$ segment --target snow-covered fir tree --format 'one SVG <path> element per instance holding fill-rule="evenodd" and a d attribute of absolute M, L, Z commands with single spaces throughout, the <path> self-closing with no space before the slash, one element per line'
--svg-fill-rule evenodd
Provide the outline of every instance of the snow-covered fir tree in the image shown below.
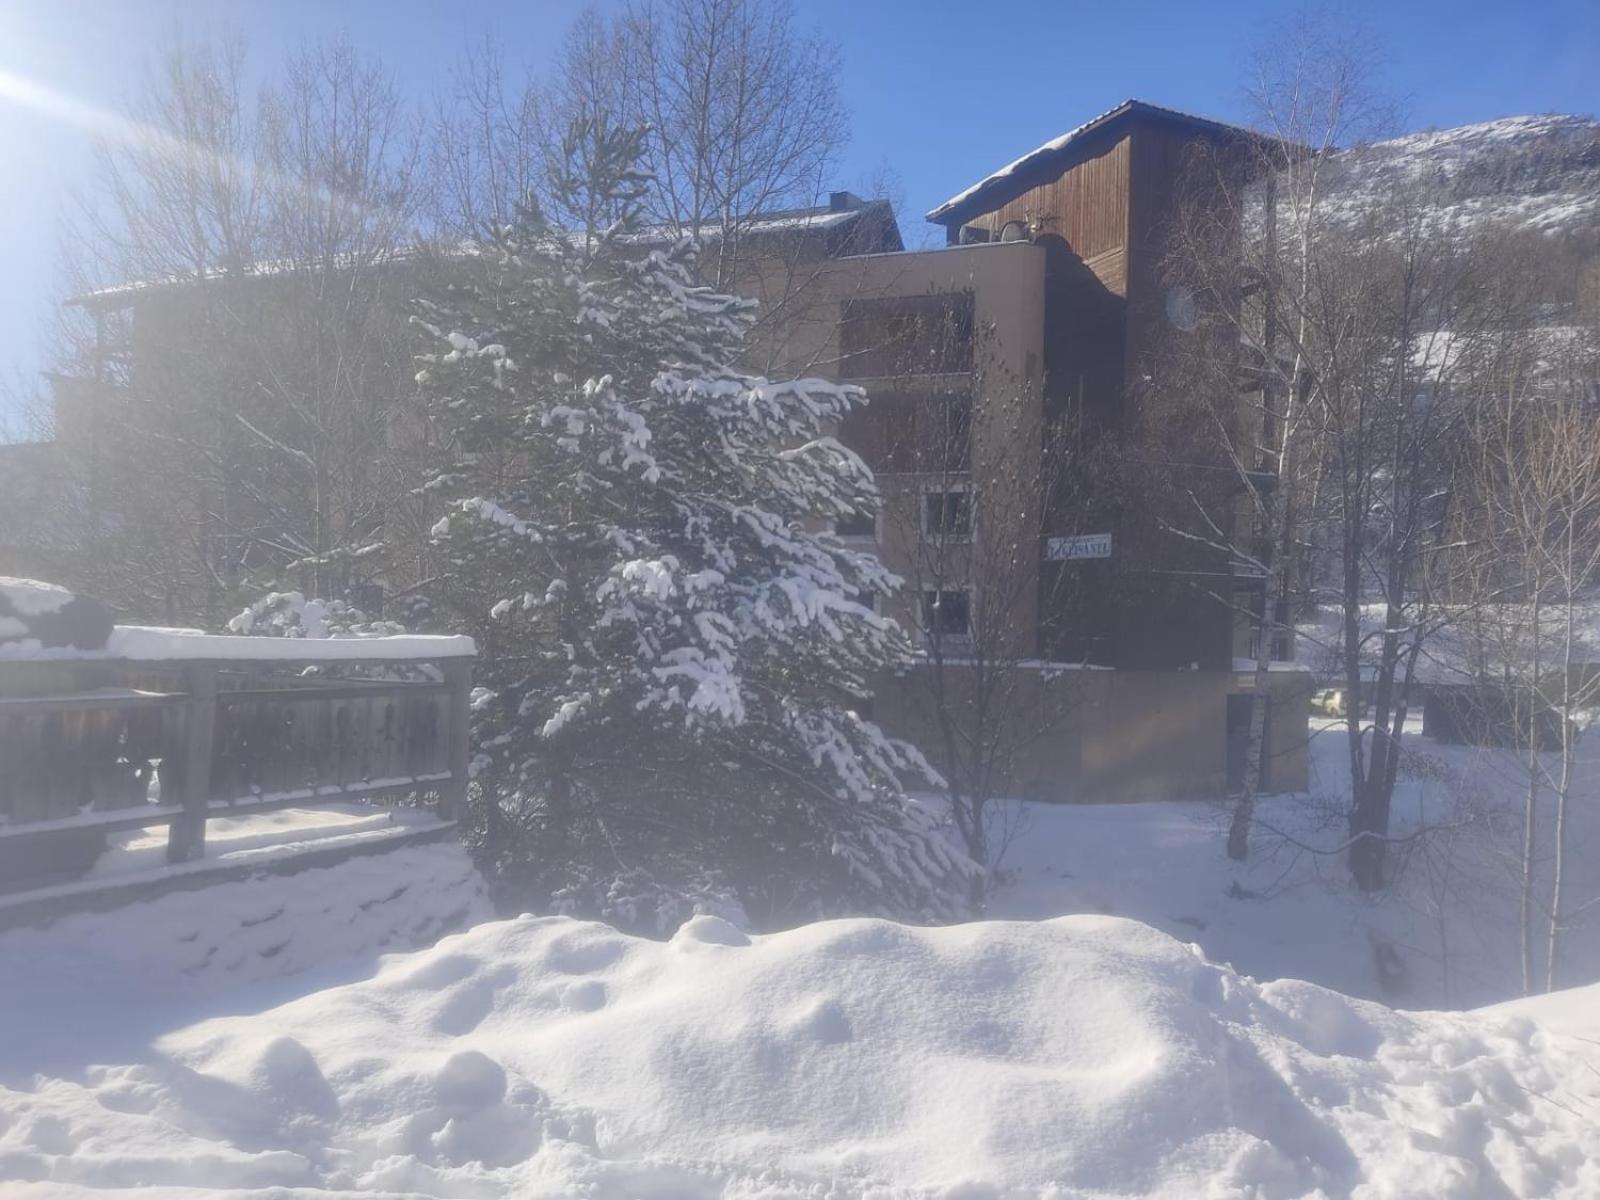
<path fill-rule="evenodd" d="M 657 929 L 700 909 L 737 906 L 763 927 L 844 911 L 938 920 L 964 914 L 975 867 L 949 845 L 904 787 L 931 775 L 922 757 L 860 715 L 874 676 L 908 661 L 906 638 L 874 605 L 898 583 L 874 558 L 847 548 L 829 531 L 834 519 L 879 503 L 870 470 L 827 432 L 863 397 L 858 389 L 812 378 L 775 382 L 741 373 L 735 365 L 754 313 L 751 302 L 695 285 L 695 246 L 652 247 L 637 231 L 639 135 L 592 121 L 575 128 L 564 151 L 570 174 L 556 183 L 553 220 L 534 207 L 465 256 L 447 261 L 418 322 L 434 342 L 418 376 L 445 446 L 430 485 L 446 507 L 431 536 L 437 600 L 479 637 L 475 777 L 482 790 L 473 832 L 481 861 L 507 900 Z"/>

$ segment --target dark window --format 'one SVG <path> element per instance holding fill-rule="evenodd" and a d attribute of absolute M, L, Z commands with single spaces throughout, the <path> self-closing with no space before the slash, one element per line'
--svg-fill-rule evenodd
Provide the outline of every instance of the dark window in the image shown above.
<path fill-rule="evenodd" d="M 923 626 L 928 633 L 949 636 L 967 636 L 970 631 L 970 608 L 968 595 L 965 591 L 948 590 L 930 591 L 923 592 Z"/>
<path fill-rule="evenodd" d="M 1278 661 L 1289 661 L 1292 657 L 1292 633 L 1290 627 L 1290 607 L 1288 601 L 1280 600 L 1274 605 L 1274 617 L 1275 627 L 1273 631 L 1270 646 L 1270 659 Z"/>
<path fill-rule="evenodd" d="M 970 532 L 971 518 L 968 493 L 963 492 L 941 492 L 924 495 L 924 529 L 927 534 L 965 536 Z"/>
<path fill-rule="evenodd" d="M 972 402 L 967 394 L 914 394 L 878 392 L 870 404 L 851 413 L 842 426 L 841 437 L 874 470 L 898 473 L 967 471 L 970 461 Z"/>
<path fill-rule="evenodd" d="M 973 298 L 970 292 L 854 301 L 845 306 L 840 325 L 841 378 L 879 378 L 912 374 L 957 373 L 973 370 Z"/>

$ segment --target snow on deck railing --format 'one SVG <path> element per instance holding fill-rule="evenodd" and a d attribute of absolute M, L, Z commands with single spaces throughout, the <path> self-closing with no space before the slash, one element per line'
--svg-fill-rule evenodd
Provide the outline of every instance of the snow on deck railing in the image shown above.
<path fill-rule="evenodd" d="M 116 627 L 103 650 L 0 644 L 0 891 L 69 879 L 89 869 L 112 831 L 167 825 L 169 861 L 204 857 L 206 823 L 212 817 L 357 800 L 432 798 L 439 816 L 454 820 L 465 801 L 473 640 L 467 637 L 397 636 L 338 638 L 216 636 L 186 630 Z"/>
<path fill-rule="evenodd" d="M 84 650 L 72 647 L 44 646 L 32 639 L 0 643 L 0 661 L 46 661 L 123 660 L 137 662 L 383 662 L 430 661 L 475 656 L 475 640 L 466 636 L 409 635 L 325 638 L 304 638 L 215 635 L 189 629 L 120 625 L 114 627 L 103 649 Z"/>

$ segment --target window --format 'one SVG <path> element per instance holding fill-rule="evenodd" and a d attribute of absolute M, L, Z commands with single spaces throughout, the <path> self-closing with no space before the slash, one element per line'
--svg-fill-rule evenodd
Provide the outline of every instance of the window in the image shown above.
<path fill-rule="evenodd" d="M 1290 620 L 1290 607 L 1288 601 L 1280 600 L 1274 605 L 1274 617 L 1275 627 L 1272 633 L 1269 655 L 1273 661 L 1293 661 L 1293 632 Z"/>
<path fill-rule="evenodd" d="M 931 493 L 924 495 L 923 518 L 924 532 L 930 535 L 956 536 L 963 537 L 970 533 L 971 517 L 968 493 L 957 491 Z"/>
<path fill-rule="evenodd" d="M 1235 606 L 1243 620 L 1248 622 L 1248 658 L 1253 661 L 1259 657 L 1263 637 L 1268 637 L 1268 656 L 1270 661 L 1293 661 L 1293 633 L 1290 623 L 1290 607 L 1287 601 L 1280 600 L 1274 606 L 1274 616 L 1269 629 L 1261 619 L 1262 600 L 1260 592 L 1238 590 L 1235 594 Z"/>
<path fill-rule="evenodd" d="M 974 303 L 972 294 L 964 292 L 854 301 L 845 306 L 840 323 L 841 378 L 876 378 L 912 374 L 964 373 L 973 370 Z"/>
<path fill-rule="evenodd" d="M 956 590 L 930 591 L 923 592 L 922 615 L 924 629 L 931 635 L 964 637 L 970 633 L 970 606 L 968 593 Z"/>
<path fill-rule="evenodd" d="M 972 399 L 964 392 L 889 391 L 876 392 L 870 405 L 851 411 L 841 426 L 840 437 L 876 471 L 895 473 L 934 473 L 957 472 L 969 470 L 972 423 Z"/>

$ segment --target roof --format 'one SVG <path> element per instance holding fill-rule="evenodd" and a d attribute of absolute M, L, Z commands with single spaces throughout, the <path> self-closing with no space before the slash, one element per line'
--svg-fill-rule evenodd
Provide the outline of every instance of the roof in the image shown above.
<path fill-rule="evenodd" d="M 904 248 L 893 210 L 888 200 L 864 200 L 847 192 L 833 193 L 828 204 L 758 213 L 741 222 L 743 237 L 765 237 L 794 232 L 841 233 L 870 214 L 883 219 L 884 241 L 893 249 Z M 249 263 L 236 270 L 215 269 L 203 272 L 188 272 L 124 282 L 70 297 L 66 304 L 94 308 L 122 308 L 139 295 L 156 290 L 183 286 L 210 279 L 276 277 L 307 268 L 329 268 L 340 270 L 356 265 L 363 260 L 353 255 L 337 255 L 329 259 L 305 260 L 275 259 Z M 679 236 L 676 230 L 664 225 L 644 226 L 628 236 L 628 241 L 643 245 L 669 244 Z M 404 247 L 365 257 L 370 265 L 403 264 L 415 255 L 415 247 Z M 715 242 L 719 231 L 708 228 L 701 233 L 702 241 Z M 471 243 L 463 242 L 459 253 L 472 253 Z"/>
<path fill-rule="evenodd" d="M 1195 130 L 1228 138 L 1258 137 L 1248 129 L 1131 98 L 1036 148 L 953 197 L 926 214 L 931 223 L 949 225 L 1001 204 L 1030 187 L 1033 172 L 1058 164 L 1065 164 L 1090 136 L 1118 122 L 1136 115 L 1185 126 Z"/>

